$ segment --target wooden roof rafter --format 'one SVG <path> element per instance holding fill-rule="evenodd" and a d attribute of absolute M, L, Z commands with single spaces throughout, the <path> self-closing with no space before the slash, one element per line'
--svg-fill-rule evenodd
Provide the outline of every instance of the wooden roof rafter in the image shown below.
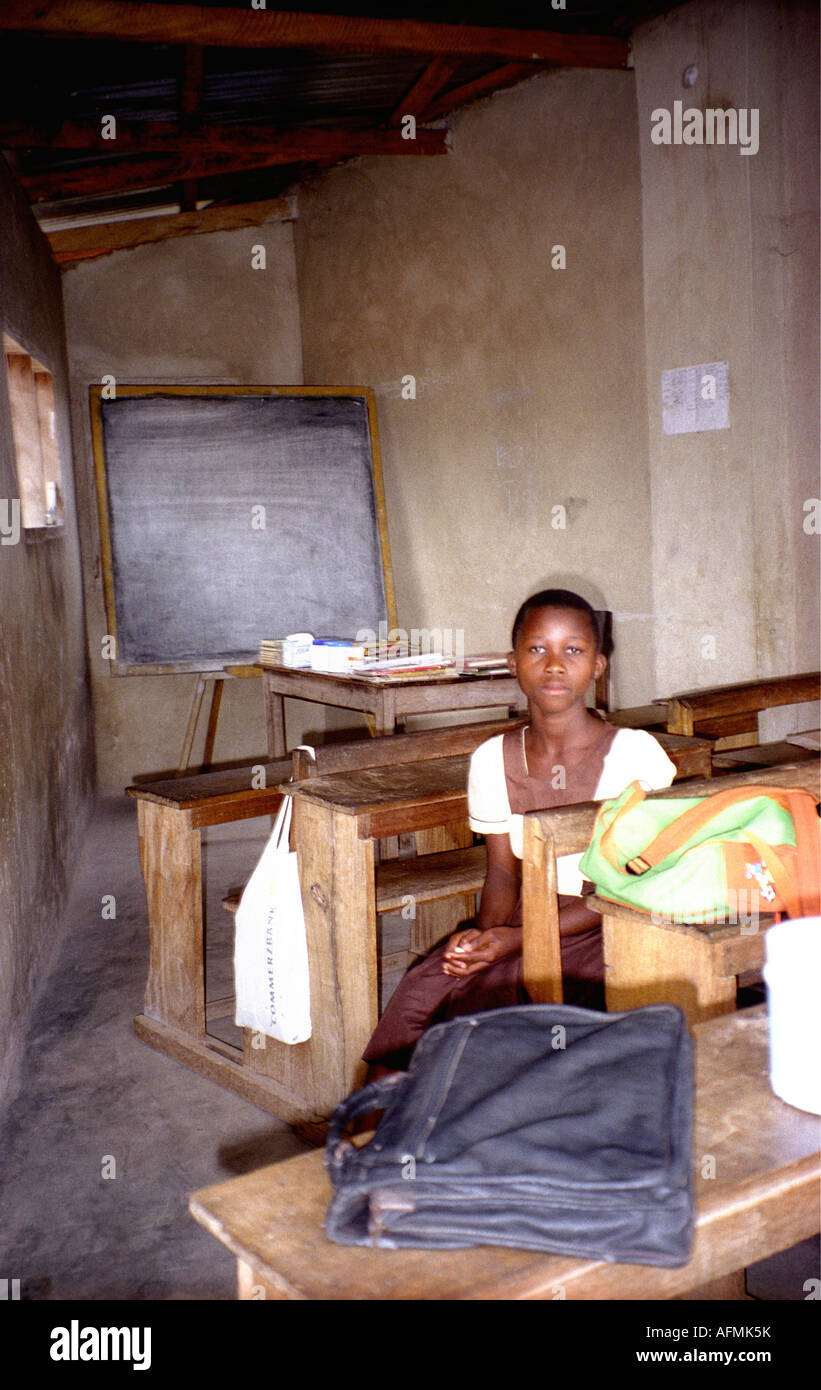
<path fill-rule="evenodd" d="M 18 177 L 31 202 L 95 196 L 171 184 L 213 176 L 295 164 L 330 160 L 335 162 L 363 155 L 384 155 L 412 157 L 445 155 L 447 151 L 446 130 L 418 130 L 414 140 L 404 140 L 398 131 L 305 130 L 280 133 L 266 149 L 243 148 L 242 140 L 232 154 L 216 149 L 208 130 L 177 138 L 174 151 L 99 162 L 75 168 L 37 173 L 19 172 Z M 151 147 L 148 138 L 141 148 Z"/>
<path fill-rule="evenodd" d="M 458 107 L 547 69 L 563 66 L 620 69 L 628 67 L 628 41 L 621 37 L 422 20 L 293 13 L 243 6 L 161 3 L 157 0 L 1 0 L 0 32 L 70 41 L 136 55 L 136 45 L 152 45 L 167 56 L 155 84 L 160 95 L 145 98 L 146 118 L 140 118 L 139 73 L 147 68 L 147 92 L 157 70 L 155 57 L 136 65 L 131 57 L 113 67 L 127 74 L 107 97 L 93 82 L 79 85 L 84 105 L 66 87 L 62 108 L 31 106 L 28 121 L 10 99 L 0 124 L 0 149 L 12 150 L 15 172 L 29 198 L 51 222 L 50 241 L 60 261 L 95 255 L 172 235 L 257 224 L 293 183 L 353 157 L 380 155 L 423 157 L 448 153 L 448 131 L 426 128 Z M 242 109 L 243 87 L 233 97 L 230 81 L 241 50 L 269 50 L 262 67 L 270 68 L 273 92 L 307 61 L 312 73 L 272 107 Z M 361 56 L 373 87 L 367 98 L 351 106 L 344 98 Z M 116 119 L 116 137 L 104 139 L 100 117 L 90 115 L 99 99 Z M 334 73 L 328 94 L 311 106 L 311 90 L 321 91 L 327 67 Z M 206 87 L 206 48 L 227 51 L 210 65 Z M 400 126 L 408 114 L 418 123 L 412 140 Z M 177 66 L 176 98 L 172 74 Z"/>
<path fill-rule="evenodd" d="M 433 121 L 450 113 L 461 106 L 518 83 L 544 70 L 545 65 L 538 67 L 532 64 L 510 63 L 493 69 L 482 76 L 449 90 L 430 102 L 423 112 L 421 118 L 425 121 Z"/>
<path fill-rule="evenodd" d="M 627 40 L 610 35 L 567 34 L 554 31 L 464 25 L 428 21 L 315 14 L 160 3 L 153 0 L 16 0 L 4 0 L 0 10 L 0 29 L 70 38 L 102 38 L 123 42 L 185 44 L 193 41 L 205 47 L 236 48 L 300 49 L 369 54 L 403 54 L 498 59 L 508 62 L 542 63 L 579 67 L 625 68 L 628 56 Z"/>
<path fill-rule="evenodd" d="M 259 153 L 265 155 L 304 149 L 308 159 L 320 158 L 324 148 L 330 158 L 339 146 L 357 153 L 415 153 L 401 149 L 395 133 L 377 129 L 315 127 L 291 128 L 273 124 L 230 124 L 197 122 L 184 127 L 172 122 L 125 120 L 117 116 L 116 141 L 102 139 L 100 120 L 65 121 L 52 127 L 14 121 L 0 122 L 0 148 L 25 150 L 44 149 L 96 153 L 103 155 L 183 154 L 190 157 L 209 154 L 240 155 Z M 420 153 L 427 154 L 438 152 L 445 136 L 440 132 L 433 141 L 424 141 Z"/>
<path fill-rule="evenodd" d="M 408 114 L 420 119 L 425 110 L 442 90 L 459 67 L 459 60 L 446 56 L 438 56 L 431 61 L 391 114 L 388 124 L 391 128 L 399 126 Z"/>
<path fill-rule="evenodd" d="M 236 204 L 225 207 L 214 205 L 199 211 L 73 228 L 50 232 L 48 236 L 55 262 L 65 264 L 166 239 L 262 225 L 267 222 L 292 220 L 295 215 L 295 202 L 293 198 L 282 197 L 244 205 Z"/>

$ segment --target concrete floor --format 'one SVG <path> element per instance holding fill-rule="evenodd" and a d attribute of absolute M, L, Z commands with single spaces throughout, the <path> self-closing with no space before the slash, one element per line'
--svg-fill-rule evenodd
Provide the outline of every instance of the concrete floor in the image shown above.
<path fill-rule="evenodd" d="M 187 1199 L 194 1190 L 302 1151 L 305 1147 L 282 1122 L 136 1040 L 131 1019 L 141 1010 L 147 967 L 146 905 L 139 864 L 135 804 L 123 798 L 100 803 L 87 834 L 66 913 L 65 933 L 58 960 L 34 1008 L 18 1095 L 7 1108 L 0 1131 L 0 1275 L 19 1280 L 21 1299 L 234 1299 L 235 1258 L 187 1214 Z M 210 950 L 217 995 L 233 922 L 218 905 L 222 894 L 249 874 L 262 845 L 258 838 L 222 838 L 216 837 L 205 848 Z M 114 895 L 116 917 L 107 921 L 101 916 L 103 895 Z M 247 823 L 258 835 L 267 822 Z"/>
<path fill-rule="evenodd" d="M 305 1147 L 282 1122 L 136 1040 L 131 1021 L 141 1009 L 147 969 L 146 905 L 139 863 L 134 803 L 121 798 L 100 802 L 86 836 L 66 914 L 60 954 L 34 1008 L 18 1094 L 7 1107 L 0 1128 L 0 1277 L 20 1281 L 20 1297 L 29 1300 L 234 1299 L 235 1258 L 188 1215 L 187 1200 L 192 1191 L 302 1151 Z M 232 920 L 219 906 L 222 894 L 246 880 L 258 856 L 268 824 L 265 820 L 211 829 L 204 850 L 209 998 L 230 992 Z M 748 1272 L 748 1292 L 766 1300 L 806 1300 L 805 1281 L 819 1274 L 818 1241 L 809 1241 Z M 116 917 L 103 919 L 103 898 L 114 895 Z"/>

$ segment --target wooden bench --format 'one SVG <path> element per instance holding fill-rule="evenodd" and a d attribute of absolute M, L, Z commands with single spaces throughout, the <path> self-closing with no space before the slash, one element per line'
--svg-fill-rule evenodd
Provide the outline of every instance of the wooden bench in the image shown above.
<path fill-rule="evenodd" d="M 138 814 L 142 805 L 160 806 L 172 814 L 164 819 L 163 824 L 170 828 L 174 826 L 173 813 L 184 815 L 186 824 L 198 829 L 210 826 L 274 813 L 281 803 L 282 794 L 277 788 L 291 776 L 292 760 L 288 758 L 270 762 L 261 762 L 239 768 L 169 778 L 133 784 L 126 788 L 126 795 L 138 802 Z"/>
<path fill-rule="evenodd" d="M 654 703 L 667 706 L 667 731 L 685 736 L 701 735 L 719 740 L 716 748 L 758 744 L 758 713 L 764 709 L 819 700 L 821 696 L 821 672 L 807 673 L 682 693 Z"/>
<path fill-rule="evenodd" d="M 592 899 L 603 915 L 606 996 L 608 1009 L 625 1009 L 653 1001 L 679 1004 L 692 1022 L 735 1008 L 735 976 L 763 965 L 763 930 L 747 935 L 738 924 L 653 923 L 652 917 Z M 561 959 L 556 884 L 556 856 L 582 852 L 589 844 L 600 803 L 591 802 L 549 811 L 534 812 L 525 817 L 523 873 L 523 951 L 525 984 L 535 1002 L 559 1002 L 562 998 Z M 677 787 L 652 794 L 651 800 L 705 795 L 735 787 L 762 785 L 802 788 L 821 798 L 821 763 L 810 761 L 712 779 L 690 781 L 684 789 Z"/>

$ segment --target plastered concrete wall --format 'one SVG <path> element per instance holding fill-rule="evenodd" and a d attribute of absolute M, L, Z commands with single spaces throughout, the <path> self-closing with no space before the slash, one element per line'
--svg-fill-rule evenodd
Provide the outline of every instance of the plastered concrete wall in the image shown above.
<path fill-rule="evenodd" d="M 302 383 L 300 333 L 291 224 L 270 223 L 260 227 L 175 239 L 70 266 L 63 276 L 80 494 L 90 667 L 92 676 L 99 790 L 116 794 L 135 777 L 177 768 L 197 677 L 190 674 L 122 677 L 110 675 L 101 643 L 109 630 L 105 612 L 89 412 L 89 387 L 108 373 L 123 383 L 294 384 Z M 266 741 L 261 682 L 251 679 L 228 682 L 223 696 L 214 759 L 223 762 L 265 755 Z M 192 757 L 193 767 L 201 760 L 206 721 L 204 708 Z M 265 246 L 265 269 L 252 267 L 252 247 Z"/>
<path fill-rule="evenodd" d="M 653 697 L 649 485 L 646 432 L 638 134 L 633 73 L 567 71 L 537 78 L 459 113 L 453 120 L 451 153 L 445 158 L 361 160 L 332 172 L 300 195 L 300 218 L 295 228 L 306 381 L 375 386 L 400 626 L 464 629 L 467 650 L 507 649 L 512 618 L 522 598 L 549 581 L 580 589 L 616 614 L 615 698 L 624 706 Z M 402 380 L 414 376 L 416 399 L 402 399 Z M 553 269 L 554 247 L 565 248 L 566 269 Z"/>
<path fill-rule="evenodd" d="M 656 681 L 660 690 L 680 690 L 812 669 L 818 665 L 818 535 L 805 528 L 807 500 L 818 496 L 818 8 L 795 0 L 699 0 L 641 27 L 634 37 L 643 205 L 649 444 L 652 490 Z M 661 374 L 664 369 L 721 361 L 729 362 L 730 429 L 665 437 L 661 417 Z M 677 99 L 686 107 L 759 110 L 758 152 L 742 155 L 739 147 L 651 143 L 652 112 L 672 108 Z M 681 76 L 690 64 L 699 70 L 694 87 L 684 88 Z"/>
<path fill-rule="evenodd" d="M 46 539 L 0 544 L 0 1096 L 6 1093 L 16 1074 L 28 1008 L 57 948 L 64 899 L 89 809 L 93 769 L 82 589 L 76 515 L 60 281 L 48 247 L 4 161 L 0 157 L 0 326 L 49 369 L 54 379 L 57 436 L 62 463 L 65 526 Z M 19 497 L 9 403 L 4 370 L 0 393 L 0 498 L 5 503 Z M 5 506 L 0 504 L 6 539 L 12 538 Z"/>

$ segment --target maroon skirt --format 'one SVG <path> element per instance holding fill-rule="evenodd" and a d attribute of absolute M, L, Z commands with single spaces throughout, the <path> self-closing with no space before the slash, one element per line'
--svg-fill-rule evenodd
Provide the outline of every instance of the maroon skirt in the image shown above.
<path fill-rule="evenodd" d="M 443 958 L 449 942 L 449 937 L 436 946 L 430 954 L 412 966 L 400 982 L 377 1026 L 363 1055 L 365 1061 L 398 1070 L 406 1070 L 416 1043 L 429 1026 L 460 1016 L 487 1011 L 491 1009 L 532 1002 L 524 986 L 522 954 L 518 951 L 465 978 L 455 978 L 443 972 Z M 604 1010 L 603 961 L 601 927 L 597 926 L 561 940 L 564 1003 L 593 1009 Z M 472 926 L 468 921 L 462 929 Z"/>

